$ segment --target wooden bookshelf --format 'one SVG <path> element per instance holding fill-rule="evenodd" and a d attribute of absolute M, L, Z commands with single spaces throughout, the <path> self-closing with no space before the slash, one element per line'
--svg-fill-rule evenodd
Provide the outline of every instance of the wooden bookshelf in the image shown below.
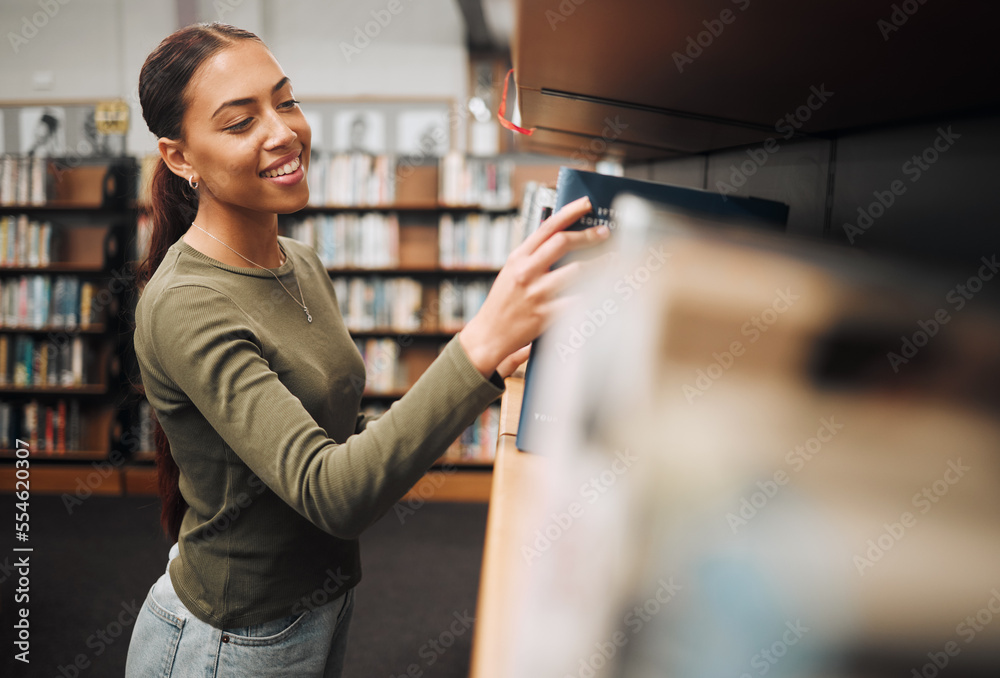
<path fill-rule="evenodd" d="M 407 203 L 399 201 L 392 203 L 365 205 L 310 205 L 299 210 L 295 215 L 321 214 L 333 212 L 408 212 L 437 214 L 443 212 L 481 212 L 498 213 L 513 212 L 518 208 L 514 205 L 494 206 L 471 204 L 466 205 L 435 202 Z"/>
<path fill-rule="evenodd" d="M 45 204 L 0 204 L 0 217 L 8 219 L 7 237 L 14 240 L 25 233 L 11 228 L 23 214 L 30 222 L 51 224 L 50 263 L 43 265 L 27 265 L 5 258 L 10 263 L 0 266 L 0 280 L 16 280 L 18 276 L 53 276 L 45 290 L 49 296 L 50 312 L 55 312 L 56 276 L 73 276 L 93 284 L 90 311 L 93 315 L 86 327 L 46 323 L 40 326 L 24 324 L 0 325 L 0 333 L 10 340 L 27 336 L 36 350 L 43 341 L 82 340 L 85 349 L 83 367 L 88 383 L 73 385 L 16 385 L 12 383 L 13 365 L 5 383 L 0 385 L 0 401 L 9 405 L 14 435 L 23 440 L 30 438 L 21 427 L 25 407 L 33 401 L 39 405 L 35 444 L 29 447 L 31 493 L 73 493 L 83 485 L 95 494 L 121 494 L 121 473 L 112 460 L 122 458 L 117 449 L 121 412 L 116 403 L 119 396 L 119 312 L 123 290 L 111 284 L 117 274 L 125 270 L 124 243 L 135 230 L 134 201 L 117 192 L 121 185 L 110 179 L 112 166 L 126 174 L 130 171 L 130 159 L 92 159 L 63 167 L 58 159 L 49 160 L 50 183 Z M 54 407 L 65 398 L 67 420 L 70 415 L 70 402 L 79 407 L 79 438 L 71 450 L 41 450 L 39 444 L 45 437 L 44 407 Z M 15 449 L 0 449 L 0 491 L 6 492 L 14 490 Z M 9 240 L 1 244 L 10 251 L 16 250 Z M 28 307 L 35 302 L 29 291 Z M 77 297 L 77 312 L 82 313 Z"/>
<path fill-rule="evenodd" d="M 477 622 L 474 630 L 470 678 L 499 678 L 512 675 L 507 669 L 509 656 L 509 641 L 515 637 L 519 621 L 515 618 L 510 603 L 527 584 L 530 565 L 523 556 L 521 546 L 531 543 L 532 516 L 542 515 L 546 498 L 544 488 L 550 461 L 543 456 L 521 452 L 516 448 L 515 439 L 523 395 L 523 377 L 519 371 L 506 380 L 506 391 L 501 400 L 500 428 L 492 482 L 477 606 Z"/>
<path fill-rule="evenodd" d="M 44 325 L 40 327 L 35 327 L 24 325 L 17 325 L 9 326 L 0 324 L 0 333 L 28 333 L 43 334 L 56 333 L 79 334 L 91 334 L 102 335 L 108 330 L 104 323 L 92 323 L 85 327 L 70 327 L 55 325 Z"/>

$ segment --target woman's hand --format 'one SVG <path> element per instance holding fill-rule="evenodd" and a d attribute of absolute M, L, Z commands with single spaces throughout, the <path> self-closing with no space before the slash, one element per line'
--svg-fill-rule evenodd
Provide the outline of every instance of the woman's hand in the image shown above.
<path fill-rule="evenodd" d="M 583 262 L 575 261 L 550 271 L 552 265 L 571 251 L 595 245 L 604 241 L 611 231 L 605 226 L 575 231 L 564 230 L 592 209 L 589 198 L 584 197 L 566 205 L 547 219 L 510 254 L 492 286 L 480 310 L 459 333 L 459 340 L 474 366 L 486 377 L 497 371 L 502 378 L 508 376 L 528 355 L 527 345 L 543 331 L 552 317 L 565 303 L 556 296 L 579 275 Z"/>

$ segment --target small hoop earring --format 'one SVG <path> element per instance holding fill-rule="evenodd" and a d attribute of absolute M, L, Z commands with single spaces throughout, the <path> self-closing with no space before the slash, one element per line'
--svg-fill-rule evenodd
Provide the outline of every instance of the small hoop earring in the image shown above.
<path fill-rule="evenodd" d="M 195 181 L 193 181 L 193 175 L 191 175 L 188 180 L 189 186 L 193 189 L 197 189 L 199 185 L 199 183 Z"/>

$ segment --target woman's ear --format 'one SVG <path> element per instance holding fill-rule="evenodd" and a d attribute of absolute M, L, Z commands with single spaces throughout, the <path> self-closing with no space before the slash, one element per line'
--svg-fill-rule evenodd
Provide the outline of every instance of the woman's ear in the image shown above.
<path fill-rule="evenodd" d="M 191 164 L 187 161 L 182 142 L 178 140 L 169 139 L 164 137 L 158 139 L 157 146 L 160 154 L 170 171 L 186 181 L 196 173 Z M 196 182 L 198 177 L 194 177 Z"/>

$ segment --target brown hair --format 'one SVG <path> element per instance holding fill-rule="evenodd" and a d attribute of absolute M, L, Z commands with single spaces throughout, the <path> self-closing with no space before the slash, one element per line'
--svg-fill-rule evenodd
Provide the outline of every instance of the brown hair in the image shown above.
<path fill-rule="evenodd" d="M 183 139 L 182 120 L 188 105 L 186 93 L 187 86 L 197 69 L 210 57 L 239 40 L 252 40 L 263 42 L 254 33 L 225 24 L 194 24 L 180 29 L 163 40 L 147 58 L 140 72 L 138 91 L 143 116 L 150 131 L 158 138 Z M 186 180 L 172 173 L 161 158 L 156 164 L 151 176 L 149 214 L 152 226 L 148 254 L 136 267 L 135 282 L 139 293 L 158 268 L 168 248 L 184 234 L 197 212 L 198 198 Z M 176 541 L 187 505 L 179 490 L 179 470 L 172 456 L 166 435 L 154 414 L 154 440 L 156 449 L 157 483 L 162 503 L 161 524 L 167 536 Z M 134 384 L 140 394 L 145 395 L 145 388 L 140 383 Z"/>

